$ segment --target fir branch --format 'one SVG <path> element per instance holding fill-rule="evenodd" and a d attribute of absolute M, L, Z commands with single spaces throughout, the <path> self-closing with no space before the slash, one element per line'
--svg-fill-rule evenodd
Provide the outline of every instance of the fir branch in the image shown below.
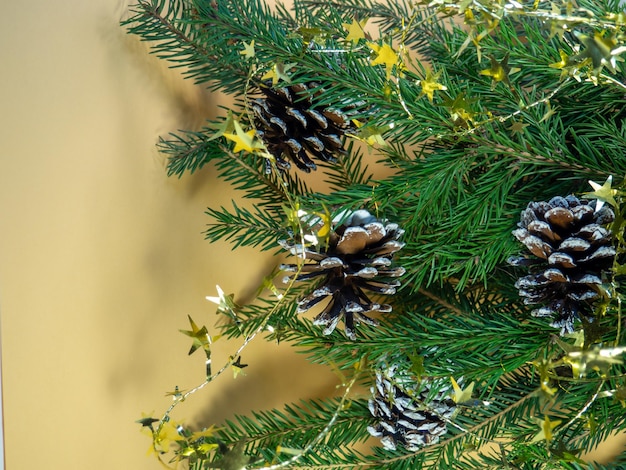
<path fill-rule="evenodd" d="M 228 151 L 222 159 L 216 161 L 216 165 L 220 178 L 231 183 L 234 188 L 243 192 L 246 198 L 256 199 L 258 204 L 274 214 L 277 219 L 282 219 L 284 215 L 283 206 L 289 195 L 297 196 L 310 192 L 305 182 L 296 174 L 287 173 L 276 171 L 267 172 L 265 159 L 256 155 L 243 153 L 237 156 Z"/>
<path fill-rule="evenodd" d="M 368 173 L 368 166 L 363 167 L 363 154 L 362 149 L 355 146 L 354 142 L 350 142 L 347 149 L 347 154 L 336 163 L 331 165 L 325 165 L 325 172 L 326 180 L 331 190 L 338 190 L 347 189 L 355 185 L 363 185 L 368 183 L 371 179 L 372 175 Z"/>
<path fill-rule="evenodd" d="M 127 27 L 129 33 L 138 35 L 145 41 L 151 42 L 151 48 L 157 56 L 173 63 L 175 67 L 185 67 L 184 74 L 199 83 L 215 80 L 218 77 L 228 77 L 228 82 L 234 85 L 225 87 L 227 91 L 233 92 L 240 88 L 241 84 L 247 77 L 247 68 L 237 67 L 237 62 L 225 60 L 223 56 L 219 54 L 217 48 L 204 45 L 198 34 L 203 23 L 192 20 L 195 10 L 184 0 L 154 0 L 150 1 L 140 0 L 133 8 L 133 15 L 121 24 Z M 223 86 L 215 84 L 213 88 Z"/>
<path fill-rule="evenodd" d="M 208 207 L 205 213 L 217 221 L 208 225 L 208 229 L 204 232 L 205 238 L 213 242 L 222 239 L 233 241 L 233 248 L 240 246 L 260 246 L 260 250 L 267 250 L 276 246 L 277 237 L 287 236 L 287 230 L 279 225 L 274 217 L 255 206 L 254 213 L 239 206 L 233 201 L 233 212 L 230 212 L 223 207 L 219 211 Z"/>
<path fill-rule="evenodd" d="M 159 151 L 168 157 L 167 170 L 169 176 L 176 176 L 180 178 L 186 172 L 192 173 L 203 168 L 207 163 L 224 157 L 224 150 L 222 145 L 211 137 L 207 128 L 202 132 L 184 131 L 182 135 L 178 134 L 170 133 L 168 138 L 160 138 L 158 145 Z"/>

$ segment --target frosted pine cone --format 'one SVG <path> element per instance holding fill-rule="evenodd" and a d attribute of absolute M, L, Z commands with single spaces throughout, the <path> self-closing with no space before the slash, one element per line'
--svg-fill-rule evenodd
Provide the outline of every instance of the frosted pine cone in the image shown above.
<path fill-rule="evenodd" d="M 316 159 L 326 162 L 335 162 L 337 155 L 342 155 L 346 153 L 341 140 L 344 134 L 351 126 L 348 120 L 341 112 L 328 108 L 320 108 L 314 104 L 312 90 L 316 83 L 292 85 L 280 88 L 273 88 L 264 85 L 260 89 L 266 97 L 253 100 L 251 104 L 256 120 L 257 133 L 264 142 L 270 154 L 274 155 L 278 168 L 285 170 L 291 167 L 290 161 L 303 171 L 315 170 L 316 166 L 312 159 Z"/>
<path fill-rule="evenodd" d="M 513 234 L 536 258 L 512 258 L 508 261 L 514 265 L 529 265 L 535 273 L 521 278 L 515 284 L 526 305 L 542 305 L 531 312 L 536 317 L 552 317 L 551 326 L 561 329 L 561 335 L 574 331 L 574 321 L 582 316 L 591 321 L 593 317 L 592 303 L 601 297 L 602 276 L 612 265 L 616 254 L 611 233 L 604 225 L 613 221 L 615 216 L 612 210 L 606 205 L 596 212 L 596 201 L 582 201 L 572 195 L 565 197 L 555 197 L 548 202 L 531 202 L 522 213 L 518 228 Z"/>
<path fill-rule="evenodd" d="M 404 274 L 404 268 L 392 266 L 392 255 L 405 245 L 398 241 L 403 232 L 396 224 L 380 222 L 366 210 L 357 210 L 337 226 L 332 226 L 326 243 L 316 240 L 312 245 L 305 248 L 298 244 L 291 244 L 283 240 L 279 243 L 291 253 L 313 262 L 301 266 L 299 273 L 295 275 L 296 282 L 322 277 L 322 284 L 311 293 L 298 301 L 298 313 L 304 313 L 330 296 L 329 302 L 320 314 L 314 318 L 313 324 L 326 326 L 324 334 L 332 333 L 339 321 L 343 317 L 346 335 L 352 340 L 356 340 L 355 325 L 361 322 L 374 326 L 378 325 L 377 321 L 367 316 L 368 312 L 380 312 L 387 313 L 393 309 L 390 305 L 372 302 L 366 293 L 392 295 L 401 284 L 394 279 Z M 298 272 L 298 264 L 281 265 L 282 270 L 289 272 Z M 288 276 L 284 282 L 290 281 Z"/>
<path fill-rule="evenodd" d="M 449 387 L 443 387 L 433 396 L 431 389 L 434 383 L 430 380 L 426 379 L 419 381 L 413 376 L 399 374 L 395 365 L 376 372 L 376 386 L 371 388 L 372 397 L 369 401 L 369 409 L 372 415 L 378 420 L 376 424 L 367 428 L 371 436 L 380 437 L 384 449 L 395 450 L 400 444 L 410 451 L 415 451 L 424 446 L 437 443 L 439 439 L 447 430 L 446 421 L 452 417 L 456 410 L 456 404 L 449 396 Z"/>

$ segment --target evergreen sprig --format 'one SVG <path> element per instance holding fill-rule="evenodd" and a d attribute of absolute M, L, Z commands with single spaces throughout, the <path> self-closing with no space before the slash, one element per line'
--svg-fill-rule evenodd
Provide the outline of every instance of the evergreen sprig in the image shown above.
<path fill-rule="evenodd" d="M 363 469 L 592 468 L 579 458 L 582 450 L 592 449 L 614 432 L 625 431 L 626 375 L 621 283 L 625 262 L 626 176 L 626 78 L 622 62 L 626 47 L 626 18 L 620 1 L 547 2 L 362 0 L 295 0 L 292 9 L 282 5 L 271 8 L 260 0 L 139 0 L 125 26 L 153 46 L 153 52 L 210 89 L 237 96 L 227 115 L 196 131 L 182 131 L 160 140 L 159 147 L 168 160 L 168 173 L 179 177 L 198 171 L 212 171 L 255 206 L 209 207 L 208 241 L 228 240 L 236 247 L 278 248 L 277 239 L 294 239 L 293 254 L 302 258 L 302 248 L 327 249 L 336 218 L 364 208 L 378 221 L 395 222 L 403 229 L 403 247 L 392 260 L 407 270 L 392 301 L 393 312 L 376 315 L 380 326 L 361 325 L 356 342 L 335 331 L 325 336 L 307 314 L 297 314 L 298 301 L 317 287 L 279 279 L 276 268 L 263 280 L 255 302 L 240 306 L 220 295 L 220 333 L 244 342 L 223 368 L 186 393 L 174 393 L 175 402 L 161 418 L 140 421 L 153 430 L 153 448 L 160 453 L 174 446 L 174 460 L 187 460 L 192 468 L 270 468 Z M 522 249 L 512 234 L 527 203 L 571 194 L 583 195 L 610 205 L 616 216 L 610 227 L 617 254 L 611 270 L 603 273 L 593 320 L 583 319 L 573 337 L 560 337 L 544 318 L 533 318 L 514 285 L 524 271 L 505 262 Z M 198 434 L 171 421 L 171 410 L 227 369 L 241 367 L 240 354 L 253 338 L 264 336 L 270 341 L 290 342 L 312 362 L 331 366 L 342 379 L 343 395 L 235 417 L 215 432 L 210 428 Z M 325 187 L 294 170 L 279 170 L 262 139 L 253 106 L 261 86 L 277 88 L 305 84 L 315 102 L 313 110 L 335 109 L 346 118 L 347 154 L 336 163 L 319 164 Z M 366 441 L 372 420 L 367 396 L 381 361 L 392 361 L 419 380 L 429 378 L 453 385 L 456 414 L 445 422 L 447 431 L 438 442 L 413 451 L 375 446 L 367 453 L 353 446 Z M 373 180 L 368 171 L 376 163 L 388 166 L 389 176 Z M 211 337 L 193 325 L 194 341 L 212 348 Z M 297 275 L 316 268 L 299 258 Z M 624 452 L 615 465 L 626 462 Z"/>

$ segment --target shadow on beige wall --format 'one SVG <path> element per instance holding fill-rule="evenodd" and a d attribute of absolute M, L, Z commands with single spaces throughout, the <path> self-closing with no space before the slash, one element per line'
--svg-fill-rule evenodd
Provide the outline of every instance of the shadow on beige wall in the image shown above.
<path fill-rule="evenodd" d="M 144 412 L 162 412 L 171 402 L 163 395 L 177 386 L 185 390 L 203 381 L 203 358 L 187 357 L 188 339 L 177 331 L 188 327 L 187 314 L 210 328 L 216 319 L 215 307 L 204 298 L 215 293 L 216 283 L 239 296 L 251 291 L 273 266 L 267 255 L 250 248 L 232 252 L 227 244 L 210 245 L 201 234 L 208 220 L 203 213 L 207 205 L 228 204 L 233 195 L 227 185 L 215 180 L 210 168 L 179 180 L 166 178 L 163 158 L 154 150 L 157 137 L 175 129 L 198 126 L 216 110 L 211 97 L 150 56 L 117 26 L 125 3 L 107 0 L 46 2 L 39 0 L 27 3 L 15 2 L 5 5 L 0 31 L 0 52 L 5 72 L 2 78 L 2 165 L 0 188 L 0 296 L 7 467 L 12 470 L 78 468 L 161 469 L 156 460 L 145 455 L 150 443 L 134 421 Z M 287 347 L 257 342 L 245 351 L 246 377 L 225 376 L 187 403 L 176 416 L 208 425 L 240 412 L 277 406 L 285 402 L 327 393 L 338 380 L 324 368 L 312 366 Z M 225 361 L 238 344 L 216 343 L 216 361 Z"/>

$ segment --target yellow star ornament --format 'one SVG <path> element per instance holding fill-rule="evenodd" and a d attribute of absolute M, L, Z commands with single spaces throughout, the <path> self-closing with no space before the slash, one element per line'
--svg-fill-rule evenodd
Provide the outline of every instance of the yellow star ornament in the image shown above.
<path fill-rule="evenodd" d="M 343 26 L 348 33 L 345 39 L 347 41 L 351 41 L 353 45 L 356 45 L 360 39 L 364 39 L 365 35 L 364 28 L 368 20 L 367 18 L 361 21 L 354 19 L 351 24 L 344 23 Z"/>
<path fill-rule="evenodd" d="M 279 62 L 271 66 L 273 67 L 260 78 L 263 80 L 272 80 L 272 86 L 276 86 L 280 80 L 288 83 L 292 82 L 287 72 L 292 68 L 298 64 L 294 63 L 284 64 Z"/>
<path fill-rule="evenodd" d="M 255 57 L 255 40 L 251 40 L 250 44 L 243 42 L 244 49 L 240 52 L 240 54 L 245 56 L 246 59 L 250 59 Z"/>
<path fill-rule="evenodd" d="M 489 69 L 482 70 L 479 74 L 492 77 L 492 90 L 496 85 L 497 83 L 502 82 L 510 86 L 509 75 L 513 74 L 519 71 L 519 68 L 513 68 L 508 65 L 509 55 L 508 52 L 503 59 L 499 63 L 493 55 L 490 56 L 490 61 L 491 65 Z"/>
<path fill-rule="evenodd" d="M 258 152 L 264 148 L 263 144 L 256 138 L 256 132 L 254 129 L 244 132 L 237 120 L 233 121 L 235 133 L 224 133 L 223 136 L 227 139 L 232 141 L 236 144 L 233 150 L 234 154 L 242 151 L 251 152 Z"/>
<path fill-rule="evenodd" d="M 539 433 L 537 433 L 531 441 L 531 443 L 535 443 L 543 441 L 550 442 L 553 437 L 553 431 L 556 427 L 560 425 L 562 421 L 560 420 L 551 421 L 547 415 L 543 420 L 539 418 L 535 418 L 535 422 L 541 429 Z"/>
<path fill-rule="evenodd" d="M 596 211 L 601 209 L 604 203 L 608 203 L 613 207 L 618 207 L 615 197 L 618 193 L 617 189 L 612 189 L 612 175 L 609 176 L 606 181 L 601 185 L 593 181 L 588 181 L 594 190 L 593 192 L 583 193 L 587 196 L 592 197 L 597 199 Z"/>
<path fill-rule="evenodd" d="M 454 394 L 452 398 L 457 404 L 462 404 L 471 402 L 473 391 L 475 384 L 475 382 L 470 383 L 465 389 L 462 389 L 457 382 L 453 377 L 450 377 L 453 386 Z"/>
<path fill-rule="evenodd" d="M 379 45 L 372 42 L 368 42 L 367 45 L 377 54 L 375 58 L 371 59 L 370 66 L 381 65 L 385 65 L 386 71 L 386 76 L 388 80 L 390 78 L 392 69 L 394 65 L 398 65 L 398 55 L 396 51 L 388 44 Z"/>
<path fill-rule="evenodd" d="M 434 73 L 429 70 L 426 75 L 425 79 L 418 82 L 418 84 L 422 86 L 422 91 L 421 95 L 426 95 L 431 103 L 433 102 L 434 94 L 435 91 L 443 91 L 447 90 L 447 87 L 438 81 L 441 74 L 441 72 Z"/>
<path fill-rule="evenodd" d="M 210 338 L 206 327 L 198 328 L 197 326 L 190 316 L 188 314 L 188 318 L 191 326 L 191 330 L 178 330 L 182 333 L 192 338 L 193 342 L 190 350 L 188 354 L 190 355 L 195 352 L 198 348 L 202 348 L 206 351 L 210 350 Z"/>

